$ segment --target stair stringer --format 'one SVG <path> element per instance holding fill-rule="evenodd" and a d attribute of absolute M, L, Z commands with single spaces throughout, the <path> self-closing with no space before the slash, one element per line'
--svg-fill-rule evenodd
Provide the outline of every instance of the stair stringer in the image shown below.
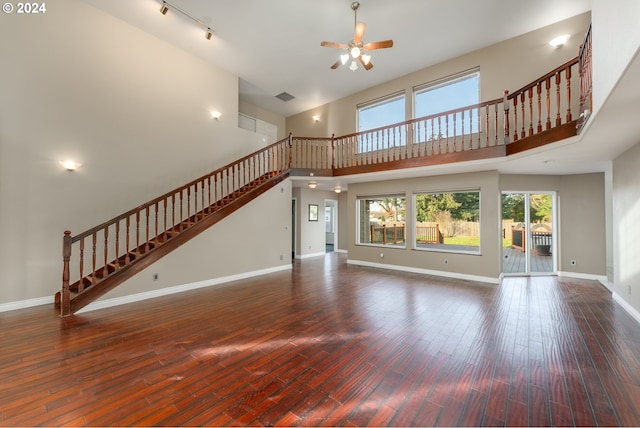
<path fill-rule="evenodd" d="M 268 180 L 252 190 L 241 195 L 228 204 L 207 215 L 204 219 L 177 234 L 165 243 L 152 249 L 131 263 L 121 268 L 116 272 L 98 283 L 73 296 L 70 303 L 70 313 L 73 314 L 117 287 L 185 243 L 197 236 L 255 199 L 289 177 L 288 171 Z M 55 299 L 57 308 L 60 303 L 60 290 L 56 295 Z"/>

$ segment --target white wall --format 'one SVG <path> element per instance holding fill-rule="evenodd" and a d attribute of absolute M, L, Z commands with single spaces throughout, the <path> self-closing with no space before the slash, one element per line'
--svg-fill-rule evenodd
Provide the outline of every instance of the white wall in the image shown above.
<path fill-rule="evenodd" d="M 636 314 L 640 314 L 640 266 L 638 262 L 640 258 L 640 167 L 640 144 L 638 144 L 615 160 L 613 164 L 613 189 L 614 269 L 614 292 L 636 311 Z"/>
<path fill-rule="evenodd" d="M 553 176 L 529 175 L 515 175 L 505 174 L 500 176 L 500 191 L 557 191 L 558 209 L 558 231 L 559 245 L 558 270 L 564 274 L 593 277 L 606 277 L 607 271 L 606 249 L 605 192 L 605 173 L 583 174 Z M 571 267 L 570 260 L 574 260 L 578 263 Z"/>
<path fill-rule="evenodd" d="M 0 233 L 3 238 L 0 254 L 0 304 L 51 296 L 60 288 L 62 266 L 61 243 L 64 229 L 79 233 L 261 147 L 263 141 L 256 135 L 237 128 L 238 96 L 238 77 L 208 64 L 79 0 L 59 0 L 47 4 L 47 13 L 40 15 L 0 14 L 0 51 L 3 57 L 0 72 Z M 67 157 L 83 162 L 84 166 L 76 173 L 65 172 L 56 162 Z M 224 112 L 223 120 L 216 122 L 210 118 L 210 108 Z M 244 269 L 251 270 L 254 262 L 261 265 L 263 260 L 246 259 Z"/>
<path fill-rule="evenodd" d="M 101 300 L 115 298 L 162 288 L 194 283 L 287 265 L 291 265 L 291 210 L 289 205 L 291 198 L 291 180 L 285 180 L 250 203 L 172 252 L 118 287 L 105 295 Z M 153 282 L 153 273 L 159 273 L 159 281 Z"/>
<path fill-rule="evenodd" d="M 337 199 L 337 195 L 333 192 L 316 189 L 310 189 L 307 187 L 294 188 L 294 193 L 297 203 L 297 213 L 296 237 L 297 241 L 296 258 L 304 258 L 319 255 L 326 252 L 325 241 L 324 202 L 327 199 Z M 318 206 L 318 221 L 309 221 L 309 204 L 314 204 Z"/>
<path fill-rule="evenodd" d="M 598 83 L 593 87 L 593 111 L 597 112 L 622 76 L 631 60 L 638 52 L 640 48 L 640 29 L 638 25 L 640 18 L 640 2 L 636 0 L 592 0 L 593 41 L 593 80 Z"/>

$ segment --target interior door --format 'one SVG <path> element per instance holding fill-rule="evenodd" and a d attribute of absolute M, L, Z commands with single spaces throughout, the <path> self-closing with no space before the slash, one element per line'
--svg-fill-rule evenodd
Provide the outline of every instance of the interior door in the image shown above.
<path fill-rule="evenodd" d="M 325 247 L 327 253 L 335 251 L 336 241 L 336 232 L 337 228 L 336 221 L 336 211 L 337 201 L 331 200 L 325 200 Z"/>
<path fill-rule="evenodd" d="M 502 197 L 502 260 L 503 264 L 502 273 L 507 274 L 550 274 L 556 272 L 556 243 L 555 234 L 556 226 L 555 205 L 556 196 L 554 192 L 503 192 Z"/>
<path fill-rule="evenodd" d="M 295 259 L 296 247 L 296 198 L 292 199 L 292 212 L 291 217 L 292 215 L 291 224 L 291 249 L 292 253 L 291 256 L 292 260 Z"/>

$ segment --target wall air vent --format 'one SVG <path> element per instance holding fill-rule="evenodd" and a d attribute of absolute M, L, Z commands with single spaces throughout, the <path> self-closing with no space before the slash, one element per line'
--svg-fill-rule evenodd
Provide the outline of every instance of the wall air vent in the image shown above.
<path fill-rule="evenodd" d="M 286 92 L 283 92 L 275 96 L 284 102 L 287 102 L 295 98 L 294 96 Z"/>

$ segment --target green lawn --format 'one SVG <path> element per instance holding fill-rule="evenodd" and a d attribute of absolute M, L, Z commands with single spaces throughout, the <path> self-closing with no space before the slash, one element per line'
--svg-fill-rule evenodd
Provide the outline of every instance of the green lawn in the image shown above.
<path fill-rule="evenodd" d="M 480 246 L 480 237 L 444 237 L 444 244 L 454 245 L 471 246 Z"/>

